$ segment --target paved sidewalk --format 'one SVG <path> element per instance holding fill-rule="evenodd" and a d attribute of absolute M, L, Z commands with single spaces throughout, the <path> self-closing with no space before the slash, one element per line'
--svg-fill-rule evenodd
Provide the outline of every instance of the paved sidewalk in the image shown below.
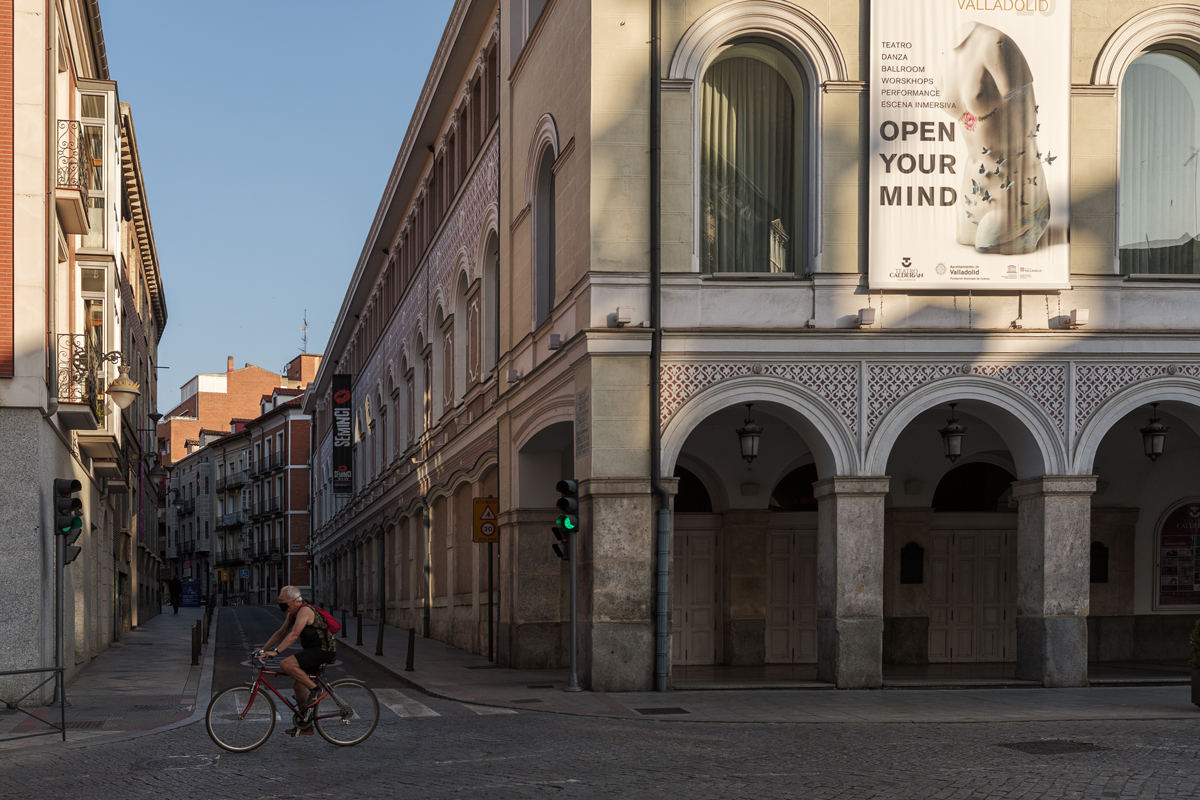
<path fill-rule="evenodd" d="M 416 635 L 413 673 L 405 671 L 408 631 L 385 625 L 383 656 L 375 656 L 377 629 L 375 621 L 362 620 L 362 646 L 356 645 L 357 621 L 350 618 L 338 647 L 349 647 L 424 693 L 436 697 L 475 704 L 594 716 L 709 722 L 904 722 L 999 722 L 1063 720 L 1200 719 L 1200 709 L 1190 703 L 1190 687 L 1131 685 L 1068 689 L 1011 688 L 899 689 L 880 691 L 838 691 L 826 684 L 807 690 L 745 690 L 648 692 L 644 693 L 564 692 L 568 670 L 516 670 L 490 665 L 486 658 Z"/>
<path fill-rule="evenodd" d="M 191 666 L 191 626 L 202 618 L 203 608 L 181 608 L 177 616 L 168 605 L 166 611 L 126 634 L 101 653 L 65 687 L 69 705 L 66 711 L 67 744 L 108 740 L 163 730 L 201 718 L 207 705 L 212 673 L 212 645 L 203 647 L 200 666 Z M 0 755 L 51 745 L 64 746 L 59 734 L 14 740 L 9 737 L 48 730 L 39 718 L 58 724 L 58 708 L 42 707 L 30 710 L 34 717 L 0 708 Z M 215 622 L 209 636 L 215 635 Z"/>

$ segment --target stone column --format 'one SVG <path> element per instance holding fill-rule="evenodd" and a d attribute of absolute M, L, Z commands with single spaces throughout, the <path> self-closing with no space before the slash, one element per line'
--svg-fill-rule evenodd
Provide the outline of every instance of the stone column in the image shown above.
<path fill-rule="evenodd" d="M 833 682 L 839 688 L 879 688 L 882 682 L 884 499 L 888 491 L 889 478 L 885 476 L 857 477 L 842 476 L 814 482 L 814 493 L 819 502 L 818 519 L 817 614 L 818 654 L 818 679 Z"/>
<path fill-rule="evenodd" d="M 1087 617 L 1089 610 L 1089 579 L 1090 503 L 1096 484 L 1096 476 L 1043 476 L 1013 483 L 1013 496 L 1019 501 L 1017 567 L 1018 593 L 1017 640 L 1017 675 L 1019 679 L 1039 681 L 1046 687 L 1087 686 Z"/>

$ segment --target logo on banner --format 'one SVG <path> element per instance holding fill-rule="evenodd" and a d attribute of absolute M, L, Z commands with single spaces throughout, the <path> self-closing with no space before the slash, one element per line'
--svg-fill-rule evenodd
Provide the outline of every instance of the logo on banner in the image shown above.
<path fill-rule="evenodd" d="M 349 494 L 353 493 L 352 456 L 353 437 L 351 375 L 335 374 L 332 379 L 332 426 L 333 430 L 331 459 L 333 490 L 335 494 Z"/>

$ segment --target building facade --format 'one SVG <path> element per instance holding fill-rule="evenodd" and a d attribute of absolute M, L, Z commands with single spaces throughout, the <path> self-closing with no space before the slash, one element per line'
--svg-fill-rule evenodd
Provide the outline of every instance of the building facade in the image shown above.
<path fill-rule="evenodd" d="M 97 3 L 81 1 L 46 4 L 0 3 L 0 47 L 7 55 L 0 68 L 0 147 L 6 154 L 0 167 L 0 293 L 0 434 L 10 455 L 0 469 L 3 479 L 0 603 L 6 610 L 0 626 L 0 670 L 43 667 L 56 663 L 55 596 L 60 591 L 64 608 L 62 662 L 69 676 L 83 668 L 114 639 L 159 612 L 161 605 L 157 486 L 149 475 L 156 462 L 150 415 L 156 407 L 157 346 L 168 318 L 131 110 L 109 75 Z M 53 481 L 60 478 L 79 480 L 83 523 L 79 556 L 60 572 L 56 556 Z"/>
<path fill-rule="evenodd" d="M 456 3 L 305 406 L 314 416 L 314 559 L 318 597 L 482 653 L 486 646 L 486 564 L 471 537 L 471 498 L 497 495 L 500 506 L 498 661 L 524 668 L 566 664 L 567 569 L 550 550 L 557 479 L 580 483 L 580 661 L 584 686 L 608 691 L 662 688 L 690 665 L 811 664 L 816 677 L 846 688 L 880 686 L 885 663 L 1015 662 L 1016 676 L 1052 686 L 1085 685 L 1090 661 L 1179 658 L 1200 610 L 1196 558 L 1200 316 L 1192 238 L 1198 227 L 1194 162 L 1200 5 L 1076 0 L 1045 13 L 1072 13 L 1062 86 L 1036 83 L 1040 96 L 1070 98 L 1068 170 L 1054 174 L 1046 151 L 1021 186 L 1053 173 L 1064 190 L 1050 229 L 1070 261 L 1059 289 L 882 288 L 872 283 L 873 209 L 872 81 L 869 6 L 779 1 L 588 3 Z M 351 492 L 334 493 L 334 374 L 351 375 Z M 983 88 L 957 120 L 967 130 L 993 119 Z M 981 85 L 1018 86 L 993 102 L 1034 101 L 1026 83 L 989 73 Z M 1020 252 L 1016 238 L 992 247 L 981 240 L 966 254 Z M 966 154 L 991 182 L 994 164 Z"/>
<path fill-rule="evenodd" d="M 270 604 L 282 586 L 293 585 L 308 590 L 310 420 L 299 404 L 304 389 L 277 387 L 259 398 L 258 417 L 232 419 L 229 431 L 202 430 L 199 438 L 188 442 L 188 453 L 172 467 L 170 482 L 174 499 L 167 511 L 167 556 L 173 574 L 185 580 L 196 580 L 202 597 L 212 596 L 215 603 Z M 306 353 L 291 361 L 284 373 L 296 382 L 311 376 L 307 363 L 314 369 L 320 358 Z"/>

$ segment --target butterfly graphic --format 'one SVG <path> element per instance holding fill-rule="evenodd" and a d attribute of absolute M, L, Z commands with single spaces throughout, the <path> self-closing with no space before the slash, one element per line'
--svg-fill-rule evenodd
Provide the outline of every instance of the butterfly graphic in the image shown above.
<path fill-rule="evenodd" d="M 983 175 L 988 173 L 987 172 L 986 167 L 982 164 L 981 163 L 979 170 L 979 174 Z"/>
<path fill-rule="evenodd" d="M 997 166 L 1001 166 L 1006 163 L 1008 159 L 1006 158 L 1002 158 L 996 162 Z"/>
<path fill-rule="evenodd" d="M 1053 156 L 1048 153 L 1045 162 L 1047 165 L 1051 165 L 1058 156 Z"/>
<path fill-rule="evenodd" d="M 1010 180 L 1005 183 L 1001 184 L 1000 188 L 1003 190 L 1008 190 L 1012 186 L 1014 182 Z"/>
<path fill-rule="evenodd" d="M 982 150 L 982 154 L 984 155 L 988 155 L 991 151 L 991 149 L 987 147 L 983 147 Z"/>
<path fill-rule="evenodd" d="M 979 194 L 981 190 L 981 185 L 976 181 L 972 179 L 972 194 Z"/>
<path fill-rule="evenodd" d="M 988 191 L 984 191 L 982 198 L 981 197 L 982 202 L 993 202 L 993 199 Z"/>

